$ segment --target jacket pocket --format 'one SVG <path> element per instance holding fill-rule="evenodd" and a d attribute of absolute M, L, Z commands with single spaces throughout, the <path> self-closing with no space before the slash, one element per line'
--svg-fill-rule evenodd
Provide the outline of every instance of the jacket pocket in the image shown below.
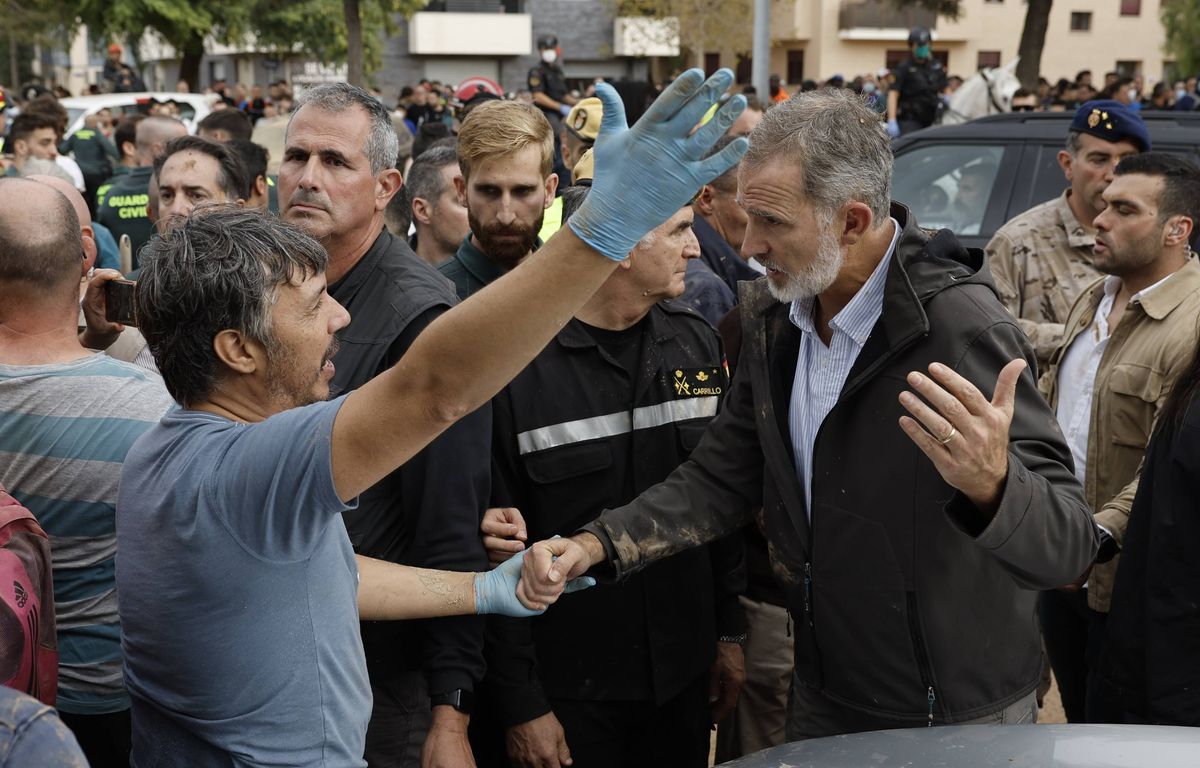
<path fill-rule="evenodd" d="M 523 459 L 530 478 L 536 483 L 549 484 L 608 468 L 612 463 L 612 454 L 610 446 L 604 442 L 578 444 L 527 454 Z"/>
<path fill-rule="evenodd" d="M 687 423 L 678 425 L 677 429 L 679 437 L 679 441 L 685 455 L 689 454 L 696 448 L 706 431 L 708 422 L 706 421 L 701 423 Z"/>
<path fill-rule="evenodd" d="M 570 535 L 579 527 L 590 522 L 605 508 L 626 500 L 619 497 L 621 490 L 619 480 L 609 481 L 606 475 L 613 467 L 614 459 L 611 447 L 605 440 L 569 445 L 527 454 L 523 458 L 525 470 L 530 480 L 529 495 L 524 501 L 523 512 L 532 537 L 543 537 L 555 534 Z"/>
<path fill-rule="evenodd" d="M 1114 444 L 1143 450 L 1148 443 L 1153 424 L 1156 404 L 1162 393 L 1164 383 L 1162 374 L 1147 366 L 1136 364 L 1117 364 L 1108 377 L 1108 388 L 1113 395 L 1110 405 L 1110 415 L 1111 439 Z"/>

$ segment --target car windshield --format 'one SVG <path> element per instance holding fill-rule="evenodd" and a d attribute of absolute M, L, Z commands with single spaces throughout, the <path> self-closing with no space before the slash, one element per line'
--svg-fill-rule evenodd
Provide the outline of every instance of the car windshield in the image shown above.
<path fill-rule="evenodd" d="M 68 118 L 67 125 L 74 125 L 75 123 L 85 111 L 83 108 L 75 108 L 67 107 Z"/>
<path fill-rule="evenodd" d="M 998 145 L 966 144 L 943 144 L 923 147 L 896 157 L 893 181 L 893 198 L 910 206 L 921 226 L 929 228 L 948 228 L 960 235 L 979 235 L 1004 148 Z"/>

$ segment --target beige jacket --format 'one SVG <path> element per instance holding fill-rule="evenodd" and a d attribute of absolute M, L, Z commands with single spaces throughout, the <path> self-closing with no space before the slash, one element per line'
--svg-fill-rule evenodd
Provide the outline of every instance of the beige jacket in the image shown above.
<path fill-rule="evenodd" d="M 1137 486 L 1141 463 L 1157 416 L 1172 386 L 1193 355 L 1200 332 L 1200 261 L 1194 258 L 1141 300 L 1131 302 L 1111 336 L 1098 368 L 1092 405 L 1084 490 L 1085 498 L 1095 513 L 1096 521 L 1122 543 Z M 1058 367 L 1068 347 L 1080 333 L 1088 331 L 1103 296 L 1103 279 L 1091 284 L 1075 303 L 1066 322 L 1063 342 L 1057 348 L 1041 381 L 1041 388 L 1054 410 L 1058 407 Z M 1089 606 L 1107 613 L 1118 559 L 1094 567 L 1089 582 Z"/>
<path fill-rule="evenodd" d="M 998 230 L 986 247 L 990 268 L 1002 301 L 1034 344 L 1040 368 L 1045 365 L 1062 339 L 1066 320 L 1072 306 L 1080 295 L 1101 273 L 1091 265 L 1095 230 L 1078 223 L 1069 205 L 1068 191 L 1015 217 Z"/>

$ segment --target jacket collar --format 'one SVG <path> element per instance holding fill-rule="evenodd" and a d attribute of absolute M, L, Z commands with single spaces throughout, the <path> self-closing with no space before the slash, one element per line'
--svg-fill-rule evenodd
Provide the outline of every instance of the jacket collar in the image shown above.
<path fill-rule="evenodd" d="M 573 317 L 567 324 L 556 336 L 556 342 L 567 348 L 589 348 L 598 346 L 591 335 L 587 331 L 584 323 Z M 671 324 L 666 322 L 665 313 L 659 304 L 651 307 L 644 319 L 647 321 L 646 329 L 655 345 L 677 336 L 677 332 Z"/>
<path fill-rule="evenodd" d="M 343 305 L 349 302 L 363 286 L 374 272 L 382 254 L 391 246 L 393 235 L 384 227 L 373 243 L 353 267 L 339 280 L 328 288 L 328 292 Z"/>
<path fill-rule="evenodd" d="M 484 285 L 488 285 L 508 272 L 489 258 L 472 243 L 472 234 L 468 233 L 461 244 L 454 258 L 458 260 L 467 272 Z"/>
<path fill-rule="evenodd" d="M 1186 299 L 1200 291 L 1200 262 L 1194 255 L 1185 265 L 1167 278 L 1159 285 L 1140 299 L 1141 306 L 1148 316 L 1157 321 L 1164 319 Z"/>
<path fill-rule="evenodd" d="M 841 396 L 846 397 L 865 382 L 885 362 L 930 331 L 930 323 L 923 304 L 937 293 L 960 284 L 981 284 L 996 292 L 983 253 L 980 249 L 963 247 L 949 230 L 930 231 L 921 228 L 906 206 L 892 202 L 890 214 L 902 227 L 888 271 L 884 291 L 883 311 L 849 375 Z M 783 365 L 790 383 L 799 343 L 789 336 L 800 334 L 787 318 L 788 309 L 771 295 L 765 279 L 741 285 L 743 322 L 765 323 L 769 329 L 767 342 L 772 366 Z M 777 409 L 786 407 L 791 388 L 780 387 L 774 392 Z"/>
<path fill-rule="evenodd" d="M 761 275 L 744 261 L 728 242 L 700 215 L 696 215 L 693 225 L 693 229 L 701 248 L 701 260 L 728 285 L 736 295 L 738 281 L 755 280 Z"/>

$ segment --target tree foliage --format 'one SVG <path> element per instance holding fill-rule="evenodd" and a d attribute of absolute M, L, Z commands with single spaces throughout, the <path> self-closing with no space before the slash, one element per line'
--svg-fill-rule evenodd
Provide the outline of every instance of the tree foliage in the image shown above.
<path fill-rule="evenodd" d="M 660 19 L 677 18 L 680 44 L 691 53 L 691 66 L 702 66 L 705 52 L 731 52 L 737 55 L 748 55 L 752 49 L 754 0 L 617 0 L 616 11 L 619 16 L 639 16 Z"/>
<path fill-rule="evenodd" d="M 28 57 L 18 51 L 36 44 L 47 44 L 65 47 L 76 24 L 72 9 L 48 0 L 0 0 L 0 16 L 4 21 L 2 26 L 4 59 L 8 64 L 7 78 L 13 88 L 19 85 L 27 71 L 22 71 L 22 65 L 28 68 Z"/>
<path fill-rule="evenodd" d="M 1167 54 L 1175 60 L 1178 72 L 1189 76 L 1200 70 L 1200 0 L 1164 0 L 1161 9 L 1161 18 L 1166 34 L 1165 49 Z"/>
<path fill-rule="evenodd" d="M 916 7 L 932 11 L 940 17 L 944 17 L 953 20 L 959 19 L 962 13 L 961 0 L 887 0 L 894 6 L 898 8 L 907 8 Z"/>
<path fill-rule="evenodd" d="M 378 68 L 381 59 L 383 34 L 392 32 L 391 18 L 395 14 L 410 15 L 427 4 L 425 0 L 236 0 L 79 0 L 73 9 L 96 38 L 120 38 L 136 41 L 147 28 L 156 32 L 181 55 L 181 77 L 195 84 L 206 39 L 233 45 L 253 39 L 257 49 L 279 55 L 303 54 L 327 63 L 340 63 L 356 57 L 363 63 L 357 81 L 361 85 L 366 73 Z M 353 40 L 347 29 L 356 31 Z M 0 0 L 12 4 L 19 0 Z M 354 18 L 346 17 L 354 9 Z"/>

